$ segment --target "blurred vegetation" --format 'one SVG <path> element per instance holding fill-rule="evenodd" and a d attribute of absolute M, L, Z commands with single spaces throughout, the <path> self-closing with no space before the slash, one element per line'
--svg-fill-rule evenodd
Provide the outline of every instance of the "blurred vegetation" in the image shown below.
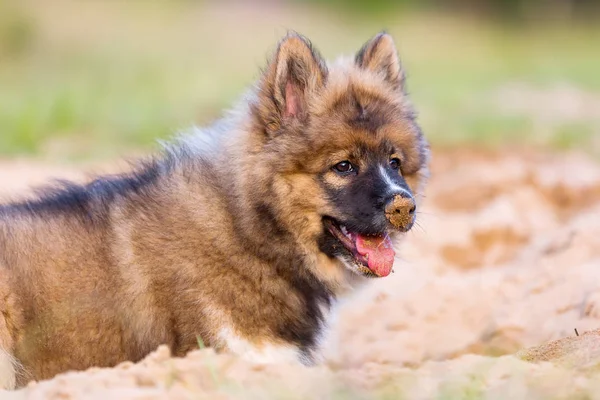
<path fill-rule="evenodd" d="M 369 37 L 384 28 L 394 35 L 408 75 L 408 84 L 425 132 L 435 145 L 547 145 L 563 148 L 576 147 L 600 153 L 600 55 L 600 26 L 592 1 L 477 1 L 473 0 L 427 1 L 290 0 L 286 2 L 202 1 L 106 2 L 7 0 L 0 2 L 0 155 L 32 155 L 57 159 L 83 159 L 111 157 L 153 147 L 158 139 L 163 139 L 192 124 L 205 124 L 222 114 L 254 79 L 277 40 L 290 28 L 307 35 L 328 59 L 357 51 Z"/>
<path fill-rule="evenodd" d="M 459 12 L 479 15 L 488 18 L 516 22 L 529 20 L 541 17 L 555 19 L 588 19 L 591 15 L 594 19 L 600 11 L 600 5 L 597 0 L 372 0 L 368 1 L 360 0 L 292 0 L 300 4 L 324 5 L 347 11 L 373 15 L 397 11 L 430 10 Z"/>

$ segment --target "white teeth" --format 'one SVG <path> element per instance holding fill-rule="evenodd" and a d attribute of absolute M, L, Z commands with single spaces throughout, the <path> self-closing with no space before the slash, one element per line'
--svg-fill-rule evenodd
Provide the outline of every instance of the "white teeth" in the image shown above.
<path fill-rule="evenodd" d="M 344 235 L 349 236 L 349 234 L 345 226 L 341 225 L 340 224 L 340 229 Z"/>

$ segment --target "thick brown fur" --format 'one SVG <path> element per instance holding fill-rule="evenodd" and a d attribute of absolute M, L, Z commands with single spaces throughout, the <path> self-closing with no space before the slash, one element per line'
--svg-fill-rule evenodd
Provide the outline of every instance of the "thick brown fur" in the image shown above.
<path fill-rule="evenodd" d="M 292 32 L 282 39 L 259 80 L 235 109 L 212 126 L 184 134 L 154 158 L 141 162 L 129 174 L 100 177 L 85 185 L 67 183 L 26 200 L 0 205 L 0 376 L 0 386 L 21 386 L 31 379 L 46 379 L 64 371 L 110 366 L 126 360 L 138 361 L 161 344 L 167 344 L 179 357 L 198 346 L 198 336 L 206 345 L 261 361 L 297 361 L 310 365 L 318 359 L 319 340 L 330 306 L 353 287 L 368 279 L 322 249 L 331 238 L 324 233 L 323 216 L 344 220 L 355 205 L 345 194 L 354 179 L 338 175 L 330 166 L 349 158 L 360 168 L 366 169 L 376 154 L 389 151 L 402 162 L 400 170 L 394 173 L 418 199 L 427 175 L 429 147 L 418 126 L 405 90 L 404 74 L 391 37 L 383 32 L 366 43 L 356 56 L 328 65 L 304 37 Z M 353 188 L 353 196 L 362 196 L 360 189 Z M 357 229 L 370 230 L 357 221 Z"/>

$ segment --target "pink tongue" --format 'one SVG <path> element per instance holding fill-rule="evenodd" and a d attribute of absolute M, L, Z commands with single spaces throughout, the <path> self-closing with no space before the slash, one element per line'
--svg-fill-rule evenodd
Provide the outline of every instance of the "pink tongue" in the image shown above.
<path fill-rule="evenodd" d="M 378 276 L 383 277 L 389 275 L 392 269 L 395 255 L 390 237 L 386 234 L 382 236 L 368 236 L 356 235 L 355 240 L 357 251 L 367 259 L 369 269 Z"/>

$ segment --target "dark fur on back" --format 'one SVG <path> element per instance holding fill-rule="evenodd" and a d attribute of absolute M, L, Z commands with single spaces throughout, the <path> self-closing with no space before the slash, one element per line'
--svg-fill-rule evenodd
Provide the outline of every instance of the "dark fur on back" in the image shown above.
<path fill-rule="evenodd" d="M 168 173 L 165 169 L 165 163 L 154 162 L 146 164 L 140 164 L 135 172 L 113 176 L 101 176 L 86 184 L 80 184 L 70 181 L 58 180 L 55 185 L 37 188 L 35 197 L 17 201 L 0 206 L 0 214 L 9 214 L 20 213 L 40 217 L 49 217 L 55 214 L 67 214 L 80 217 L 92 223 L 97 223 L 101 221 L 115 198 L 136 195 L 142 195 L 148 187 L 155 184 L 163 174 Z"/>

